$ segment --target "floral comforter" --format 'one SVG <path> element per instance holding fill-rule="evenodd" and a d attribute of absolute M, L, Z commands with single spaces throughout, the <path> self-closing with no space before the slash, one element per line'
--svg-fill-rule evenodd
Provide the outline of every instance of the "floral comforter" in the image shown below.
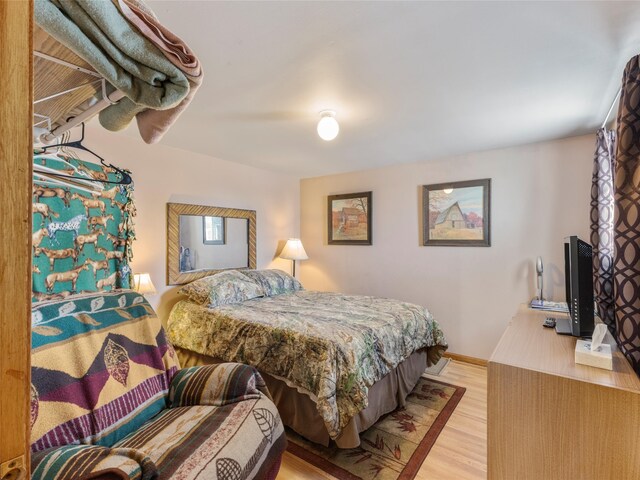
<path fill-rule="evenodd" d="M 188 301 L 180 301 L 174 307 L 168 320 L 168 334 L 172 343 L 176 346 L 221 359 L 253 365 L 262 371 L 280 378 L 310 394 L 314 401 L 331 437 L 335 439 L 351 418 L 367 406 L 368 388 L 416 351 L 431 346 L 430 359 L 436 361 L 447 348 L 443 332 L 428 310 L 418 305 L 383 298 L 308 291 L 299 291 L 294 293 L 254 299 L 239 303 L 207 308 Z"/>

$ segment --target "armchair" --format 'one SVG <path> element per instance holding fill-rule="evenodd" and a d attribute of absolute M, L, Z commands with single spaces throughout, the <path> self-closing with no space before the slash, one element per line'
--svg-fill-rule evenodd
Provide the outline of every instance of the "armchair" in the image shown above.
<path fill-rule="evenodd" d="M 286 443 L 282 422 L 259 373 L 252 367 L 233 363 L 178 369 L 176 357 L 153 310 L 143 297 L 131 291 L 72 296 L 64 300 L 35 304 L 32 313 L 32 479 L 44 480 L 127 479 L 168 479 L 179 478 L 235 480 L 275 478 Z"/>

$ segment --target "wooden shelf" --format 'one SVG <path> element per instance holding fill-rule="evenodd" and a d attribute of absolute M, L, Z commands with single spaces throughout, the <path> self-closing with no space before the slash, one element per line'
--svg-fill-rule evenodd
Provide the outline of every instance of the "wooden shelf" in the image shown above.
<path fill-rule="evenodd" d="M 34 74 L 34 99 L 38 100 L 81 85 L 85 86 L 70 93 L 35 104 L 34 113 L 50 117 L 53 127 L 65 122 L 70 117 L 77 115 L 86 109 L 91 99 L 101 96 L 101 84 L 96 82 L 96 77 L 52 62 L 42 58 L 36 57 L 33 64 Z M 33 37 L 33 50 L 40 52 L 89 70 L 94 71 L 92 66 L 65 46 L 50 36 L 39 27 L 35 25 Z M 33 123 L 41 122 L 42 118 L 36 117 Z M 39 126 L 46 127 L 46 123 Z"/>

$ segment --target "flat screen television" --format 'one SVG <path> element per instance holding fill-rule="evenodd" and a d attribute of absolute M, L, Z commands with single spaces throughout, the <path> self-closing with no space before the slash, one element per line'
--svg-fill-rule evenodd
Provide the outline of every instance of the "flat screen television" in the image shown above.
<path fill-rule="evenodd" d="M 576 236 L 570 236 L 564 245 L 565 267 L 566 299 L 569 309 L 569 319 L 556 319 L 556 332 L 560 334 L 571 335 L 578 337 L 590 337 L 594 329 L 594 297 L 592 269 L 593 262 L 592 258 L 593 254 L 591 245 L 581 240 Z"/>

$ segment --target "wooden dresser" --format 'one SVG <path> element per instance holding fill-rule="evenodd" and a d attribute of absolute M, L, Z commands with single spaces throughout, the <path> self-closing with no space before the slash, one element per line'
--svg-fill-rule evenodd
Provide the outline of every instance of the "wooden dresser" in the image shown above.
<path fill-rule="evenodd" d="M 547 316 L 563 316 L 553 312 L 539 312 L 522 305 L 499 342 L 488 364 L 488 479 L 493 480 L 545 480 L 560 479 L 575 480 L 640 479 L 640 380 L 619 350 L 615 348 L 612 372 L 574 363 L 575 337 L 557 335 L 554 330 L 541 326 Z"/>

